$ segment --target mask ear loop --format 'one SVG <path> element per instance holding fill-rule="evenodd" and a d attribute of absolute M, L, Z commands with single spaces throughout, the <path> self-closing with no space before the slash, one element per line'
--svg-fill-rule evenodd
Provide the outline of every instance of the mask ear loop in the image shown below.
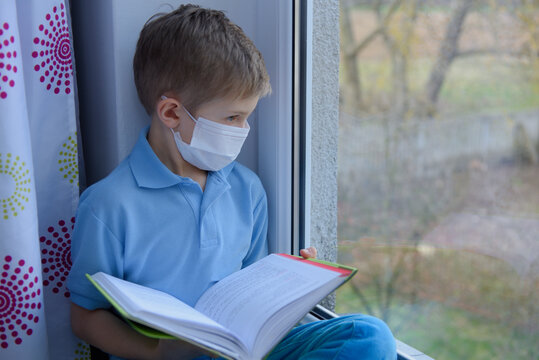
<path fill-rule="evenodd" d="M 191 115 L 191 113 L 185 108 L 186 107 L 182 105 L 182 107 L 189 116 L 195 123 L 195 125 L 198 121 L 199 120 L 195 119 L 193 115 Z M 161 95 L 161 100 L 166 100 L 169 98 L 164 95 Z"/>
<path fill-rule="evenodd" d="M 194 118 L 188 110 L 182 105 L 182 107 L 188 115 L 195 123 L 195 125 L 198 121 L 198 120 Z M 167 96 L 163 95 L 160 96 L 161 100 L 167 100 L 168 98 Z"/>
<path fill-rule="evenodd" d="M 198 120 L 194 118 L 188 110 L 182 105 L 183 108 L 188 115 L 195 123 L 195 125 L 198 121 Z"/>

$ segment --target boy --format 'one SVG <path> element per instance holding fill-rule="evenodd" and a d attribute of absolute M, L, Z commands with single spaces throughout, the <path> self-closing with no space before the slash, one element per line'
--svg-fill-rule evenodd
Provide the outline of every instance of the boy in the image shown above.
<path fill-rule="evenodd" d="M 72 254 L 73 264 L 68 282 L 72 302 L 71 313 L 73 330 L 78 337 L 116 357 L 135 359 L 186 359 L 209 355 L 201 349 L 182 341 L 150 339 L 137 333 L 108 310 L 108 303 L 85 278 L 84 274 L 100 271 L 169 293 L 192 306 L 201 294 L 217 281 L 267 255 L 267 207 L 265 191 L 256 175 L 234 161 L 249 131 L 247 117 L 253 112 L 259 99 L 270 92 L 269 78 L 261 55 L 239 27 L 230 22 L 222 12 L 186 5 L 170 13 L 149 21 L 142 30 L 137 45 L 133 65 L 138 96 L 151 118 L 151 125 L 142 131 L 133 151 L 109 176 L 86 190 L 81 198 L 73 237 Z M 351 316 L 295 328 L 272 353 L 271 358 L 297 358 L 301 356 L 325 358 L 340 351 L 341 358 L 374 355 L 378 358 L 394 358 L 394 341 L 385 324 L 370 317 Z M 314 249 L 301 251 L 304 257 L 317 256 Z"/>

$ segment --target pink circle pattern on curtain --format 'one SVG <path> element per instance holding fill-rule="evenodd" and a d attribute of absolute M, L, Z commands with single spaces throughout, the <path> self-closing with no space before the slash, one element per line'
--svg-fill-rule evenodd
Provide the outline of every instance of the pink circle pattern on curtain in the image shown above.
<path fill-rule="evenodd" d="M 71 257 L 71 231 L 74 227 L 75 219 L 73 216 L 70 227 L 64 220 L 58 221 L 58 228 L 51 226 L 47 229 L 48 235 L 40 237 L 40 242 L 42 258 L 41 260 L 44 280 L 43 285 L 52 287 L 52 292 L 56 294 L 63 293 L 65 297 L 69 297 L 70 294 L 65 285 L 72 264 Z"/>
<path fill-rule="evenodd" d="M 26 266 L 26 262 L 22 259 L 15 262 L 11 255 L 4 256 L 0 277 L 0 347 L 6 349 L 11 342 L 20 346 L 23 337 L 32 335 L 33 331 L 31 327 L 33 323 L 38 323 L 39 317 L 34 314 L 43 306 L 39 300 L 41 292 L 39 288 L 39 277 L 35 274 L 32 266 Z"/>
<path fill-rule="evenodd" d="M 65 13 L 64 4 L 62 3 L 59 8 L 54 6 L 51 13 L 46 13 L 44 24 L 40 24 L 38 28 L 41 33 L 33 39 L 34 49 L 31 56 L 37 60 L 33 70 L 41 73 L 40 82 L 47 84 L 46 89 L 58 94 L 63 91 L 66 94 L 70 94 L 72 90 L 72 83 L 73 69 L 71 51 L 70 35 Z"/>
<path fill-rule="evenodd" d="M 9 34 L 10 25 L 6 22 L 4 23 L 0 25 L 0 99 L 6 99 L 8 94 L 7 90 L 11 87 L 14 87 L 15 82 L 12 78 L 13 73 L 17 73 L 17 66 L 11 63 L 17 56 L 17 52 L 9 48 L 15 43 L 15 37 Z"/>

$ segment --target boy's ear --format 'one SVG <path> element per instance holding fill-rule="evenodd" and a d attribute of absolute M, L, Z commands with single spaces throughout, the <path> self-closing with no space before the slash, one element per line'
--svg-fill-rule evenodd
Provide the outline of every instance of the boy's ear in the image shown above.
<path fill-rule="evenodd" d="M 181 110 L 182 104 L 177 100 L 173 98 L 163 97 L 156 103 L 156 112 L 157 116 L 162 123 L 166 126 L 170 128 L 175 128 L 180 124 L 179 111 Z"/>

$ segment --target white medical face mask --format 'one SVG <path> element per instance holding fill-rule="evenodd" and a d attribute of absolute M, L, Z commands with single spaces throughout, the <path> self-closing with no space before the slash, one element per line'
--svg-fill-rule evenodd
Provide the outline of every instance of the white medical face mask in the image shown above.
<path fill-rule="evenodd" d="M 190 144 L 185 143 L 182 139 L 179 132 L 175 132 L 171 129 L 178 149 L 184 160 L 200 169 L 208 171 L 216 171 L 222 169 L 236 159 L 249 132 L 250 128 L 248 124 L 243 128 L 222 124 L 200 117 L 196 119 L 184 108 L 186 112 L 195 123 L 194 129 Z"/>

